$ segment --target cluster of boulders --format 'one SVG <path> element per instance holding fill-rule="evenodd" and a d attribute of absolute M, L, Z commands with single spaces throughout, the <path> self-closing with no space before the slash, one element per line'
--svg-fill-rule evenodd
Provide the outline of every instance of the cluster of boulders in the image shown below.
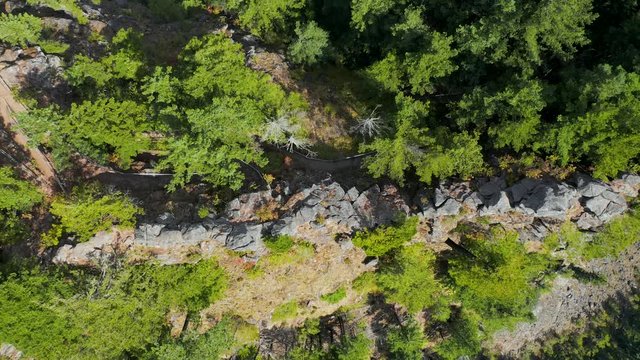
<path fill-rule="evenodd" d="M 358 230 L 389 224 L 403 216 L 414 215 L 421 217 L 421 224 L 427 224 L 428 232 L 418 232 L 427 242 L 443 244 L 458 221 L 466 220 L 473 221 L 482 216 L 490 223 L 500 223 L 507 227 L 520 231 L 523 240 L 540 240 L 566 221 L 574 221 L 581 230 L 594 230 L 628 209 L 626 197 L 636 197 L 640 188 L 640 175 L 627 175 L 608 184 L 581 174 L 566 182 L 560 182 L 549 179 L 523 179 L 509 186 L 504 177 L 483 178 L 468 182 L 442 184 L 431 190 L 421 189 L 412 202 L 395 186 L 388 184 L 383 186 L 375 185 L 363 191 L 353 188 L 346 190 L 338 183 L 330 180 L 304 188 L 294 193 L 285 185 L 278 189 L 244 194 L 230 202 L 222 214 L 210 214 L 200 222 L 179 222 L 172 213 L 163 213 L 154 222 L 140 224 L 126 242 L 129 247 L 148 250 L 169 263 L 181 262 L 180 257 L 188 253 L 175 250 L 193 247 L 203 251 L 215 245 L 260 256 L 265 252 L 264 238 L 287 235 L 315 244 L 320 244 L 336 240 L 340 234 L 349 235 Z M 110 242 L 108 234 L 99 234 L 88 243 L 64 246 L 57 252 L 56 261 L 63 263 L 86 263 L 89 255 L 98 252 Z"/>
<path fill-rule="evenodd" d="M 415 201 L 422 211 L 420 215 L 434 223 L 433 229 L 438 230 L 438 222 L 444 216 L 460 216 L 470 220 L 481 215 L 489 222 L 502 224 L 520 231 L 523 239 L 541 239 L 566 221 L 574 221 L 580 230 L 595 230 L 616 216 L 626 211 L 628 207 L 626 197 L 637 197 L 640 186 L 640 176 L 628 174 L 607 184 L 583 174 L 578 174 L 566 182 L 561 182 L 551 179 L 535 179 L 525 178 L 509 186 L 504 177 L 483 178 L 464 183 L 442 184 L 431 193 L 424 191 L 418 194 Z M 440 239 L 447 234 L 439 234 Z"/>

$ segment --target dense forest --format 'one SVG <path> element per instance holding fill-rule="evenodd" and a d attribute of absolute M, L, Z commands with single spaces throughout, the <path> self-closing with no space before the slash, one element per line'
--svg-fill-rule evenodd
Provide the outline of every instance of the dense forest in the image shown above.
<path fill-rule="evenodd" d="M 12 136 L 0 136 L 0 344 L 0 357 L 47 359 L 463 359 L 504 357 L 494 345 L 494 336 L 535 319 L 536 303 L 563 276 L 595 286 L 608 281 L 590 264 L 625 256 L 640 238 L 640 213 L 633 195 L 608 199 L 628 207 L 585 232 L 567 217 L 552 223 L 534 248 L 516 225 L 513 213 L 495 220 L 479 215 L 475 221 L 441 220 L 456 245 L 444 250 L 419 241 L 425 220 L 409 213 L 344 234 L 362 257 L 341 259 L 345 265 L 371 267 L 313 299 L 268 300 L 269 320 L 243 317 L 246 302 L 262 303 L 239 292 L 243 285 L 295 282 L 299 268 L 324 261 L 321 246 L 290 233 L 264 236 L 264 253 L 226 248 L 210 256 L 188 253 L 188 262 L 145 261 L 148 254 L 114 251 L 85 266 L 53 263 L 60 248 L 86 243 L 102 232 L 132 233 L 160 207 L 178 212 L 180 202 L 188 202 L 196 220 L 215 219 L 235 197 L 254 191 L 270 191 L 312 175 L 291 169 L 290 160 L 337 162 L 361 154 L 361 167 L 343 176 L 355 184 L 391 184 L 410 194 L 454 181 L 471 183 L 483 177 L 503 177 L 509 186 L 524 178 L 569 181 L 580 172 L 602 187 L 621 176 L 640 172 L 640 2 L 633 0 L 349 0 L 30 0 L 0 2 L 0 79 L 6 84 L 3 71 L 36 52 L 61 64 L 55 69 L 25 73 L 7 96 L 26 106 L 2 132 L 22 134 L 55 171 L 49 182 L 43 181 L 36 160 L 21 160 L 8 144 Z M 573 331 L 550 334 L 514 356 L 525 359 L 634 359 L 640 346 L 640 299 L 637 293 L 619 294 L 574 324 Z M 119 174 L 167 179 L 159 193 L 99 182 L 99 174 Z M 265 205 L 253 214 L 262 225 L 276 223 L 281 213 Z M 218 314 L 216 304 L 235 310 Z M 327 312 L 306 310 L 316 303 Z M 316 215 L 313 221 L 321 226 L 326 219 Z"/>

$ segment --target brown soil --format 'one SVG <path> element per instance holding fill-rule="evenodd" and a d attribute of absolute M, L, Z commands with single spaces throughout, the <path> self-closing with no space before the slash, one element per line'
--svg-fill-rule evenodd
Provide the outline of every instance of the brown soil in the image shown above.
<path fill-rule="evenodd" d="M 291 301 L 297 301 L 299 309 L 297 316 L 285 321 L 288 325 L 300 325 L 306 318 L 329 315 L 343 306 L 351 305 L 363 300 L 360 296 L 349 288 L 354 279 L 367 270 L 363 262 L 365 255 L 361 249 L 355 248 L 344 250 L 334 241 L 316 247 L 313 254 L 298 256 L 290 263 L 272 263 L 268 256 L 260 259 L 256 266 L 260 269 L 257 275 L 251 276 L 249 270 L 254 264 L 245 261 L 236 254 L 217 248 L 214 253 L 229 275 L 230 283 L 224 299 L 217 302 L 203 312 L 205 326 L 229 313 L 237 315 L 252 323 L 258 324 L 265 329 L 278 324 L 271 321 L 272 313 L 277 306 Z M 342 286 L 347 289 L 347 296 L 337 304 L 330 304 L 320 299 L 322 295 L 335 291 Z"/>

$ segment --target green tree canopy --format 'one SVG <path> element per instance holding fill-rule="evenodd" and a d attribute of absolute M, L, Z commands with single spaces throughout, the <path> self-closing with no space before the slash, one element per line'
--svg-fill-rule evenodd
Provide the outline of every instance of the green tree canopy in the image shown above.
<path fill-rule="evenodd" d="M 0 13 L 0 43 L 5 43 L 11 45 L 17 45 L 24 47 L 38 43 L 39 42 L 42 29 L 42 21 L 37 17 L 27 14 L 20 14 L 16 15 L 10 14 Z"/>
<path fill-rule="evenodd" d="M 437 318 L 445 318 L 449 316 L 446 307 L 447 298 L 446 293 L 440 282 L 436 280 L 434 267 L 435 255 L 430 251 L 426 250 L 422 244 L 416 244 L 402 247 L 392 260 L 382 266 L 377 277 L 378 286 L 389 302 L 394 302 L 406 307 L 410 313 L 416 313 L 425 309 L 430 309 L 434 311 Z"/>
<path fill-rule="evenodd" d="M 24 222 L 20 219 L 20 215 L 30 210 L 43 199 L 42 194 L 31 184 L 16 177 L 13 170 L 8 167 L 0 167 L 0 246 L 13 243 L 19 241 L 26 233 L 26 228 Z"/>
<path fill-rule="evenodd" d="M 297 37 L 295 41 L 290 45 L 289 50 L 291 60 L 296 63 L 301 64 L 313 65 L 319 62 L 325 54 L 326 51 L 329 44 L 328 33 L 318 26 L 316 22 L 313 21 L 303 26 L 297 25 L 295 32 Z"/>

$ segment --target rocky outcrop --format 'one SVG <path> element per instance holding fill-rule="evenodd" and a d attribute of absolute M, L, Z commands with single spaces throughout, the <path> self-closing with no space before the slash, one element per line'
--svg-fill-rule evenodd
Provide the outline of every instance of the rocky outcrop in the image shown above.
<path fill-rule="evenodd" d="M 432 190 L 421 189 L 411 204 L 394 185 L 375 185 L 361 192 L 354 188 L 346 189 L 330 179 L 291 194 L 288 185 L 277 186 L 278 190 L 246 193 L 231 201 L 220 215 L 210 215 L 199 223 L 180 223 L 172 213 L 161 214 L 154 222 L 140 224 L 127 243 L 128 248 L 145 250 L 166 263 L 185 262 L 194 251 L 207 253 L 212 245 L 219 246 L 260 256 L 265 253 L 264 238 L 270 236 L 289 235 L 317 245 L 340 240 L 340 234 L 350 235 L 357 230 L 390 224 L 401 216 L 416 215 L 421 218 L 418 240 L 444 247 L 445 239 L 457 236 L 451 232 L 460 221 L 473 221 L 481 215 L 490 223 L 497 223 L 520 232 L 522 241 L 540 241 L 566 221 L 574 221 L 581 230 L 594 230 L 627 210 L 626 196 L 637 195 L 640 184 L 640 176 L 628 175 L 610 183 L 601 182 L 584 175 L 578 175 L 570 181 L 560 182 L 551 180 L 523 179 L 509 186 L 503 178 L 495 177 L 460 183 L 444 183 Z M 83 265 L 89 264 L 98 252 L 112 249 L 110 237 L 100 233 L 89 242 L 74 246 L 66 245 L 60 248 L 55 258 L 56 262 Z"/>
<path fill-rule="evenodd" d="M 1 343 L 0 348 L 0 359 L 14 360 L 18 360 L 23 358 L 23 353 L 14 346 L 10 344 Z"/>
<path fill-rule="evenodd" d="M 62 65 L 62 60 L 57 56 L 44 54 L 39 47 L 26 49 L 10 48 L 4 48 L 0 47 L 0 77 L 11 87 L 18 86 L 52 90 L 58 85 L 61 79 Z"/>

